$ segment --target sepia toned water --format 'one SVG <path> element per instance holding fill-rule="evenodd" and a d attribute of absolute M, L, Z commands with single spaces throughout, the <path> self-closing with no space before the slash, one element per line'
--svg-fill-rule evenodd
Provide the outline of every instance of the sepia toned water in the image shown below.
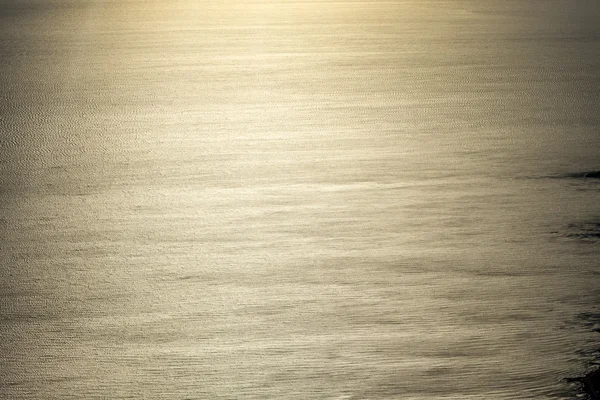
<path fill-rule="evenodd" d="M 600 265 L 600 181 L 584 173 L 600 169 L 600 6 L 593 0 L 314 1 L 68 0 L 0 0 L 0 399 L 576 399 L 585 396 L 579 384 L 565 380 L 592 372 L 600 337 Z"/>

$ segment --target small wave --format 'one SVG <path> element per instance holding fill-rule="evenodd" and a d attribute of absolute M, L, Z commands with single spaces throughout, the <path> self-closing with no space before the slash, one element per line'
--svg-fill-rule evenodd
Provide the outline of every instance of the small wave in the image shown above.
<path fill-rule="evenodd" d="M 568 224 L 564 229 L 551 231 L 550 233 L 559 237 L 561 237 L 579 241 L 583 243 L 598 243 L 600 240 L 600 219 L 594 219 L 594 220 L 572 223 Z"/>
<path fill-rule="evenodd" d="M 555 173 L 540 175 L 530 175 L 524 176 L 521 178 L 528 179 L 549 179 L 570 180 L 585 181 L 592 182 L 596 182 L 600 180 L 600 170 L 593 170 L 589 171 L 585 171 L 564 173 Z"/>
<path fill-rule="evenodd" d="M 596 349 L 596 350 L 580 352 L 579 355 L 591 361 L 588 361 L 588 366 L 593 369 L 584 376 L 566 378 L 565 381 L 569 383 L 578 383 L 580 386 L 580 390 L 587 394 L 589 399 L 594 400 L 600 400 L 600 368 L 597 367 L 600 365 L 600 357 L 599 359 L 600 350 Z M 600 332 L 600 313 L 594 312 L 586 312 L 578 315 L 578 320 L 583 323 L 584 326 L 593 331 Z"/>
<path fill-rule="evenodd" d="M 598 171 L 588 171 L 572 173 L 556 176 L 559 178 L 583 179 L 600 179 L 600 170 L 596 170 Z"/>
<path fill-rule="evenodd" d="M 593 221 L 588 221 L 580 223 L 569 224 L 568 229 L 567 237 L 581 240 L 586 241 L 594 241 L 600 239 L 600 220 L 595 220 Z"/>
<path fill-rule="evenodd" d="M 583 322 L 584 326 L 591 329 L 595 331 L 599 331 L 600 333 L 600 313 L 586 312 L 578 315 L 579 320 Z"/>
<path fill-rule="evenodd" d="M 600 400 L 600 370 L 595 370 L 582 377 L 567 378 L 566 381 L 569 382 L 578 382 L 582 384 L 582 388 L 584 392 L 588 394 L 590 399 L 595 400 Z"/>

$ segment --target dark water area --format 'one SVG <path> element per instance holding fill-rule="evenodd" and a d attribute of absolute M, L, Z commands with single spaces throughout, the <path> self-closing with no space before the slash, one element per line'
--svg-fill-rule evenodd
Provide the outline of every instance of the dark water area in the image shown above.
<path fill-rule="evenodd" d="M 569 377 L 565 379 L 566 382 L 575 384 L 592 400 L 600 398 L 600 347 L 598 348 L 579 352 L 579 354 L 582 358 L 587 360 L 588 366 L 588 372 L 583 376 L 573 377 Z M 585 326 L 594 331 L 600 334 L 600 314 L 590 313 L 582 313 L 579 317 Z"/>
<path fill-rule="evenodd" d="M 600 171 L 589 171 L 585 172 L 571 174 L 568 174 L 567 177 L 572 178 L 592 179 L 596 179 L 600 178 Z"/>
<path fill-rule="evenodd" d="M 600 180 L 600 5 L 590 0 L 478 1 L 216 1 L 0 0 L 0 399 L 150 398 L 155 399 L 574 399 L 597 398 L 600 338 Z"/>

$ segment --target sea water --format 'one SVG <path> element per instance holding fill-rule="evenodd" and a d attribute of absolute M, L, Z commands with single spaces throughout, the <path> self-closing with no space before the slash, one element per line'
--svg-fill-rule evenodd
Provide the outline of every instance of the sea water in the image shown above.
<path fill-rule="evenodd" d="M 187 0 L 166 1 L 0 0 L 0 397 L 7 399 L 572 399 L 583 395 L 579 384 L 565 380 L 591 372 L 600 340 L 600 262 L 600 181 L 584 175 L 600 168 L 600 8 L 594 0 L 331 1 Z"/>

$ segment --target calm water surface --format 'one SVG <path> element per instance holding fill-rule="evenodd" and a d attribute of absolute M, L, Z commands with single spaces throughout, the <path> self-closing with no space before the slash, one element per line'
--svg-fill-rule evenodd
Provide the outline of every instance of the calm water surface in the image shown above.
<path fill-rule="evenodd" d="M 600 180 L 568 175 L 600 169 L 600 6 L 587 0 L 326 1 L 73 1 L 0 0 L 0 398 L 13 399 L 143 398 L 172 399 L 572 399 L 581 395 L 578 385 L 563 380 L 590 371 L 593 352 L 599 347 L 600 243 Z"/>

